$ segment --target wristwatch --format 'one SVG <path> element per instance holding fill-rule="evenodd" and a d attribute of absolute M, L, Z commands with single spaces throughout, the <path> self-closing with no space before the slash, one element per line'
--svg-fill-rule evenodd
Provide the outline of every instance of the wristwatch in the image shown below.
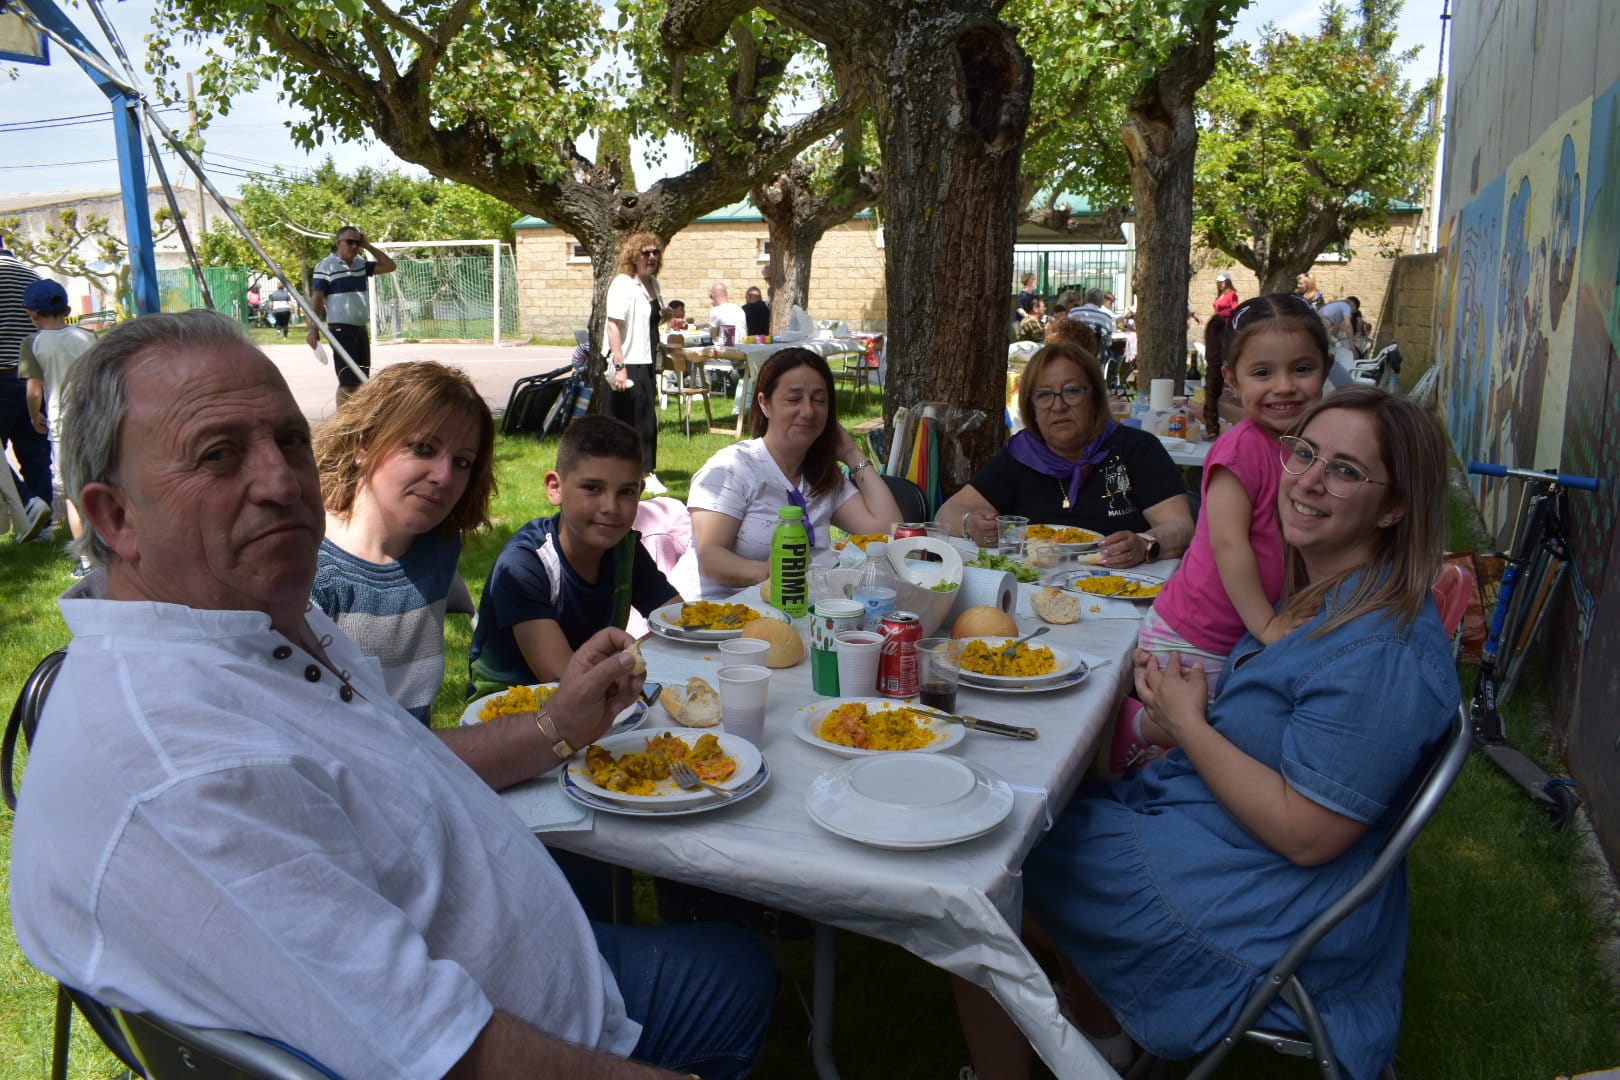
<path fill-rule="evenodd" d="M 1148 542 L 1148 546 L 1144 561 L 1151 562 L 1158 560 L 1162 551 L 1160 542 L 1155 535 L 1143 533 L 1138 536 Z"/>
<path fill-rule="evenodd" d="M 560 762 L 565 761 L 574 755 L 576 749 L 559 735 L 553 720 L 547 711 L 541 710 L 536 718 L 537 727 Z"/>

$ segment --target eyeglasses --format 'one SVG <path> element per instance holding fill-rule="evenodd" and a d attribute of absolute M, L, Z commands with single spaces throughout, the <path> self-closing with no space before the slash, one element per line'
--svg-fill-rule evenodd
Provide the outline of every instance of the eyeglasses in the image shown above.
<path fill-rule="evenodd" d="M 661 253 L 661 249 L 656 247 L 655 247 L 641 249 L 640 254 L 647 257 L 658 257 Z"/>
<path fill-rule="evenodd" d="M 1362 484 L 1388 485 L 1384 482 L 1372 480 L 1360 467 L 1349 461 L 1324 458 L 1305 439 L 1295 436 L 1282 436 L 1279 440 L 1279 453 L 1283 467 L 1291 475 L 1304 476 L 1318 460 L 1323 462 L 1323 485 L 1331 496 L 1349 498 Z"/>
<path fill-rule="evenodd" d="M 1247 323 L 1276 317 L 1291 316 L 1304 316 L 1319 317 L 1315 306 L 1296 293 L 1275 293 L 1252 298 L 1238 305 L 1230 319 L 1230 328 L 1234 333 Z"/>
<path fill-rule="evenodd" d="M 1037 408 L 1047 410 L 1054 408 L 1059 395 L 1067 406 L 1076 407 L 1090 394 L 1092 386 L 1072 384 L 1062 387 L 1061 392 L 1048 389 L 1040 389 L 1033 392 L 1032 401 Z"/>

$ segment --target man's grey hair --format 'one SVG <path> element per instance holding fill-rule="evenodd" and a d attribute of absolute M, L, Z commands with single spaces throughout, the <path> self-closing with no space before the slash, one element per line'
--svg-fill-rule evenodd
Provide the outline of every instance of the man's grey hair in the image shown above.
<path fill-rule="evenodd" d="M 1091 288 L 1086 291 L 1085 296 L 1085 303 L 1094 306 L 1101 306 L 1105 298 L 1105 294 L 1103 290 L 1096 288 Z"/>
<path fill-rule="evenodd" d="M 118 436 L 127 410 L 126 375 L 134 360 L 163 359 L 193 350 L 220 351 L 250 346 L 237 322 L 216 312 L 201 309 L 179 313 L 148 315 L 120 324 L 105 334 L 94 348 L 72 367 L 63 395 L 63 413 L 68 419 L 61 438 L 62 472 L 67 492 L 77 502 L 85 485 L 97 482 L 118 485 Z M 115 556 L 90 519 L 83 515 L 83 535 L 72 544 L 77 554 L 98 566 L 106 566 Z"/>

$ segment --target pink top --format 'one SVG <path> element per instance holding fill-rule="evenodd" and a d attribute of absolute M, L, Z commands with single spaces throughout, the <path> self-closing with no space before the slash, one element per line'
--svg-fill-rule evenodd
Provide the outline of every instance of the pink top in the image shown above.
<path fill-rule="evenodd" d="M 1276 508 L 1282 469 L 1276 437 L 1246 418 L 1222 435 L 1212 446 L 1205 461 L 1202 494 L 1207 503 L 1209 484 L 1217 468 L 1228 468 L 1248 493 L 1252 504 L 1249 535 L 1266 597 L 1274 607 L 1282 595 L 1284 572 L 1283 541 Z M 1201 513 L 1193 539 L 1179 570 L 1169 580 L 1152 608 L 1182 638 L 1201 649 L 1218 654 L 1228 654 L 1247 631 L 1222 582 L 1209 534 L 1208 512 Z"/>

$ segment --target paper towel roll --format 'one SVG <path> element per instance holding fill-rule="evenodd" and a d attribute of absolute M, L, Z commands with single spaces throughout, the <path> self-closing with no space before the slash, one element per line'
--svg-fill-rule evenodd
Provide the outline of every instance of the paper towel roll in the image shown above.
<path fill-rule="evenodd" d="M 969 566 L 963 568 L 963 580 L 956 600 L 941 627 L 943 633 L 964 610 L 980 605 L 990 605 L 1009 613 L 1013 612 L 1017 597 L 1017 582 L 1015 576 L 1009 572 Z"/>
<path fill-rule="evenodd" d="M 1150 410 L 1155 411 L 1167 410 L 1172 407 L 1176 386 L 1176 381 L 1172 379 L 1155 379 L 1151 381 L 1150 398 Z"/>

